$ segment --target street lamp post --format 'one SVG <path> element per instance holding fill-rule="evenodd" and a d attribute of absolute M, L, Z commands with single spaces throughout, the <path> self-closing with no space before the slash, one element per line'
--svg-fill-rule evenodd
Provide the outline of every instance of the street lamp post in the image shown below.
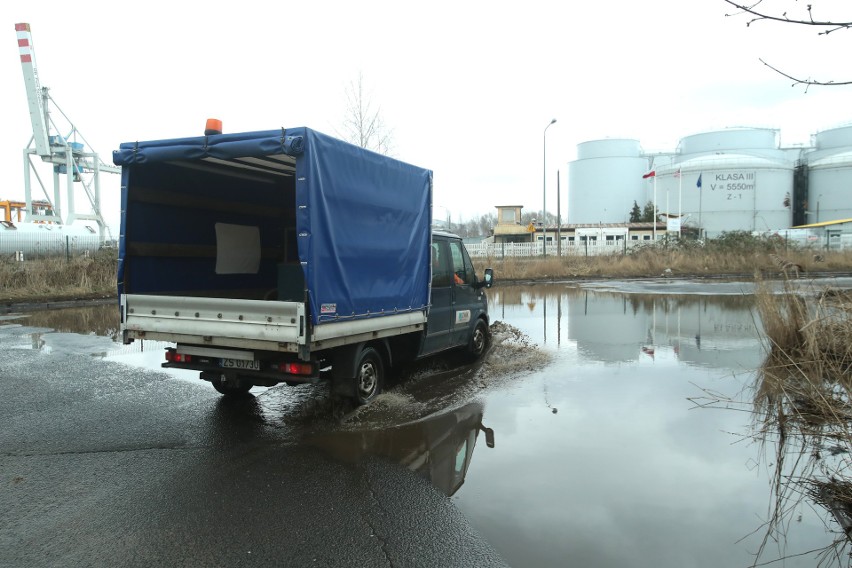
<path fill-rule="evenodd" d="M 543 251 L 543 256 L 546 256 L 546 134 L 549 127 L 557 121 L 554 117 L 545 128 L 543 134 L 543 198 L 542 221 L 543 237 L 542 235 Z"/>

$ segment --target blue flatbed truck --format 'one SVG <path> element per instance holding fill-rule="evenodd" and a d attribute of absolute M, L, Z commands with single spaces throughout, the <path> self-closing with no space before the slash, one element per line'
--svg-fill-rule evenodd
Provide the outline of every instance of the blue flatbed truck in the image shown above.
<path fill-rule="evenodd" d="M 358 147 L 305 127 L 275 130 L 124 143 L 113 154 L 113 162 L 122 168 L 118 285 L 123 343 L 147 339 L 174 343 L 166 350 L 164 367 L 192 369 L 224 395 L 241 395 L 253 387 L 331 380 L 334 392 L 364 404 L 381 392 L 387 371 L 398 363 L 452 349 L 466 349 L 472 359 L 483 355 L 490 332 L 485 288 L 492 285 L 493 271 L 487 268 L 480 280 L 459 236 L 432 230 L 432 172 Z"/>

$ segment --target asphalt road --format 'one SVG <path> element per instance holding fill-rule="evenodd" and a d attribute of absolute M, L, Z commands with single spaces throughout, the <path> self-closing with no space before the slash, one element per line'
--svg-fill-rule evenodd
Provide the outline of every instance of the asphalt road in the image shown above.
<path fill-rule="evenodd" d="M 366 458 L 354 464 L 341 462 L 303 441 L 309 433 L 334 423 L 315 406 L 293 411 L 287 398 L 275 389 L 245 401 L 226 401 L 204 384 L 197 385 L 151 371 L 81 354 L 85 349 L 37 351 L 22 334 L 26 328 L 0 329 L 0 567 L 98 566 L 425 566 L 505 566 L 493 548 L 479 537 L 446 495 L 406 468 L 381 458 Z"/>

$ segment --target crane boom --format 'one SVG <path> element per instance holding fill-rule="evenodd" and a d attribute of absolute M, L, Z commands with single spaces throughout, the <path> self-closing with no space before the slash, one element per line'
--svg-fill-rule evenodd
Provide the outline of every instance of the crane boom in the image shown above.
<path fill-rule="evenodd" d="M 94 150 L 86 151 L 86 140 L 52 98 L 48 88 L 41 85 L 37 71 L 30 24 L 18 22 L 15 26 L 33 133 L 27 146 L 24 150 L 24 176 L 25 208 L 28 220 L 72 225 L 76 220 L 92 220 L 97 222 L 102 243 L 108 228 L 101 211 L 99 177 L 101 172 L 120 173 L 120 168 L 104 164 Z M 53 181 L 53 200 L 48 196 L 48 192 L 32 159 L 33 155 L 40 157 L 42 162 L 52 165 Z M 75 208 L 75 183 L 79 183 L 92 208 L 92 213 L 78 213 Z M 33 200 L 31 177 L 33 173 L 50 205 L 49 210 L 38 207 L 37 201 Z M 61 186 L 64 179 L 67 192 L 67 206 L 63 210 L 61 199 Z M 61 124 L 57 126 L 57 118 Z"/>
<path fill-rule="evenodd" d="M 15 25 L 29 109 L 33 130 L 33 136 L 37 154 L 42 157 L 51 155 L 48 133 L 48 122 L 46 114 L 46 105 L 43 92 L 39 82 L 36 68 L 32 37 L 30 25 L 26 23 L 19 23 Z"/>

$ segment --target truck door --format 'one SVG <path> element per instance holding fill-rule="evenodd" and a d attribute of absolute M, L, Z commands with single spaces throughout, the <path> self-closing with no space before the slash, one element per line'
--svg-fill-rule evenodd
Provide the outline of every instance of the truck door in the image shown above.
<path fill-rule="evenodd" d="M 431 246 L 432 271 L 431 290 L 431 304 L 428 317 L 427 332 L 423 347 L 422 354 L 433 353 L 447 348 L 450 344 L 450 334 L 453 324 L 454 313 L 452 303 L 452 267 L 449 250 L 446 239 L 442 239 L 435 237 Z"/>
<path fill-rule="evenodd" d="M 449 245 L 453 271 L 453 300 L 452 317 L 453 321 L 450 342 L 452 346 L 464 345 L 468 343 L 472 327 L 482 310 L 484 292 L 474 287 L 476 277 L 474 271 L 472 263 L 461 241 L 457 240 L 449 240 Z"/>

